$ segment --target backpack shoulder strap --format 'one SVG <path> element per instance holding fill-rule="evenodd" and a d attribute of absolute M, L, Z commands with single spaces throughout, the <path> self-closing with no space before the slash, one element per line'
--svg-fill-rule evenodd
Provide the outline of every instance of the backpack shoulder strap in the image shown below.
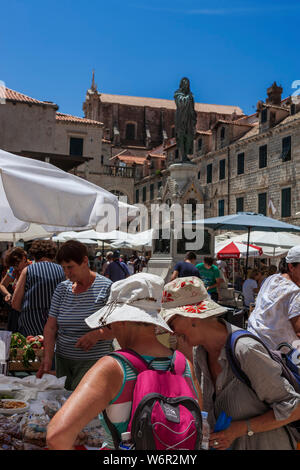
<path fill-rule="evenodd" d="M 130 349 L 121 349 L 110 353 L 110 356 L 115 357 L 121 357 L 134 371 L 137 375 L 142 372 L 148 369 L 148 364 L 146 360 L 140 355 L 136 352 Z"/>
<path fill-rule="evenodd" d="M 170 370 L 176 374 L 177 375 L 183 375 L 185 371 L 186 367 L 186 357 L 180 351 L 176 350 L 175 352 L 174 350 L 173 356 L 171 362 Z"/>
<path fill-rule="evenodd" d="M 268 352 L 269 351 L 261 340 L 257 337 L 246 330 L 237 330 L 231 333 L 228 337 L 225 346 L 226 353 L 228 361 L 235 376 L 249 387 L 252 388 L 250 380 L 246 374 L 241 368 L 240 364 L 236 356 L 235 352 L 236 344 L 239 338 L 249 337 L 264 345 Z"/>

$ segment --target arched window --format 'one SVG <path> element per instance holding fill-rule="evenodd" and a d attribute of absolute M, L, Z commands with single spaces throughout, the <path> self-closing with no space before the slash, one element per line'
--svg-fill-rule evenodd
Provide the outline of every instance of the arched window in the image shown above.
<path fill-rule="evenodd" d="M 135 140 L 135 131 L 136 127 L 135 123 L 127 123 L 126 126 L 126 140 L 131 140 L 129 141 Z"/>

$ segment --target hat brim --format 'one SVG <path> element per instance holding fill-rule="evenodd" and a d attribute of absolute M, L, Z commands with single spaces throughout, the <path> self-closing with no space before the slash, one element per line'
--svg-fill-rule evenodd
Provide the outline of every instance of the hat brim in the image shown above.
<path fill-rule="evenodd" d="M 160 313 L 165 322 L 169 323 L 175 315 L 179 315 L 185 317 L 204 319 L 221 315 L 229 309 L 221 306 L 209 298 L 197 303 L 181 306 L 177 306 L 173 308 L 168 308 L 162 307 Z"/>
<path fill-rule="evenodd" d="M 123 304 L 114 307 L 113 310 L 110 305 L 105 306 L 90 316 L 85 319 L 86 324 L 92 329 L 101 327 L 103 319 L 106 326 L 113 323 L 122 321 L 131 322 L 140 322 L 152 324 L 157 327 L 156 331 L 157 335 L 166 332 L 173 333 L 173 332 L 161 315 L 157 310 L 146 310 L 127 304 Z"/>

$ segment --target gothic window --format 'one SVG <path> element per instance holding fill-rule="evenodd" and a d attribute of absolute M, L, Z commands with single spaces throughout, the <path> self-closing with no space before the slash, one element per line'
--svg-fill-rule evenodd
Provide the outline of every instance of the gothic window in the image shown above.
<path fill-rule="evenodd" d="M 262 145 L 264 146 L 259 147 L 259 168 L 262 168 L 267 167 L 267 145 Z"/>
<path fill-rule="evenodd" d="M 80 138 L 70 137 L 70 143 L 69 150 L 69 154 L 75 156 L 83 156 L 83 138 Z"/>
<path fill-rule="evenodd" d="M 150 200 L 151 202 L 154 198 L 154 184 L 150 184 Z"/>
<path fill-rule="evenodd" d="M 267 193 L 262 193 L 258 194 L 258 213 L 266 216 L 267 214 Z"/>
<path fill-rule="evenodd" d="M 237 157 L 237 175 L 244 174 L 244 153 L 239 153 Z"/>
<path fill-rule="evenodd" d="M 290 161 L 291 159 L 291 136 L 287 136 L 282 139 L 282 157 L 281 157 L 283 161 Z"/>
<path fill-rule="evenodd" d="M 236 199 L 236 212 L 243 212 L 244 210 L 244 199 L 243 197 L 239 197 L 237 198 Z"/>
<path fill-rule="evenodd" d="M 126 134 L 125 138 L 130 141 L 135 140 L 135 133 L 136 127 L 135 123 L 127 123 L 126 126 Z"/>
<path fill-rule="evenodd" d="M 212 181 L 212 164 L 208 164 L 207 167 L 207 184 L 211 183 Z"/>
<path fill-rule="evenodd" d="M 224 213 L 225 203 L 224 199 L 218 201 L 218 214 L 219 218 L 220 216 L 224 216 Z"/>
<path fill-rule="evenodd" d="M 223 159 L 219 161 L 219 179 L 221 180 L 225 179 L 225 166 L 226 162 L 225 159 Z"/>
<path fill-rule="evenodd" d="M 267 122 L 267 112 L 268 112 L 267 108 L 264 108 L 261 112 L 261 123 L 263 123 Z"/>
<path fill-rule="evenodd" d="M 281 217 L 290 217 L 291 215 L 291 188 L 283 188 L 281 192 Z"/>

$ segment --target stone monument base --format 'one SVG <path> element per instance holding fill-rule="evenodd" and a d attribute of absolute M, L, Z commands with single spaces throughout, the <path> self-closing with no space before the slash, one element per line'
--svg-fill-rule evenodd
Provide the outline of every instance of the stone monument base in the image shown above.
<path fill-rule="evenodd" d="M 174 265 L 174 261 L 172 257 L 168 254 L 167 253 L 164 257 L 163 255 L 155 254 L 150 259 L 147 266 L 143 270 L 143 272 L 146 272 L 160 276 L 164 281 L 165 283 L 169 282 L 170 279 L 173 271 Z"/>

